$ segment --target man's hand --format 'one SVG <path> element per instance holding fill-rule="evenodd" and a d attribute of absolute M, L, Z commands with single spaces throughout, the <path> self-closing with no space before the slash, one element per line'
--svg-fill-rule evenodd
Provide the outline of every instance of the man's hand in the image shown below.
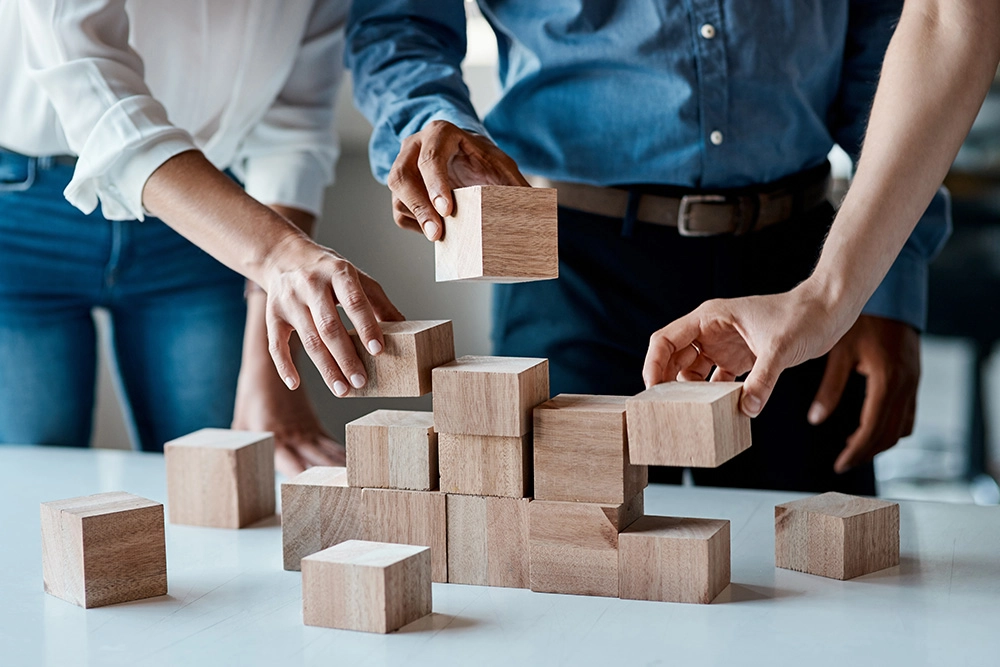
<path fill-rule="evenodd" d="M 393 198 L 393 217 L 399 227 L 421 232 L 431 241 L 441 239 L 443 231 L 443 217 L 451 214 L 453 207 L 452 189 L 475 185 L 506 185 L 529 186 L 513 161 L 486 137 L 467 132 L 446 121 L 432 121 L 422 130 L 402 141 L 400 152 L 391 169 L 387 183 Z"/>

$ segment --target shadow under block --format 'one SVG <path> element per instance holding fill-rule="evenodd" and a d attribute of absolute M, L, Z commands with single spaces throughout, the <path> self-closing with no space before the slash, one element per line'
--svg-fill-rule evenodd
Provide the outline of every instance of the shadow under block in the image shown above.
<path fill-rule="evenodd" d="M 43 580 L 45 592 L 82 607 L 89 608 L 159 596 L 167 594 L 167 580 L 163 505 L 125 492 L 112 492 L 41 503 L 41 525 Z"/>
<path fill-rule="evenodd" d="M 615 597 L 619 596 L 619 533 L 643 515 L 643 493 L 639 493 L 625 504 L 609 505 L 534 500 L 529 505 L 529 537 L 530 587 L 532 591 Z"/>
<path fill-rule="evenodd" d="M 451 434 L 438 434 L 438 439 L 441 491 L 451 494 L 459 494 L 521 498 L 531 496 L 531 436 L 490 436 Z"/>
<path fill-rule="evenodd" d="M 415 397 L 425 395 L 431 391 L 431 373 L 432 369 L 455 359 L 452 321 L 448 320 L 418 321 L 380 322 L 385 345 L 382 353 L 374 357 L 368 352 L 356 331 L 352 329 L 348 332 L 365 369 L 367 383 L 360 389 L 351 388 L 346 397 Z"/>
<path fill-rule="evenodd" d="M 618 535 L 620 583 L 620 598 L 627 599 L 708 604 L 730 584 L 730 522 L 726 520 L 653 516 L 643 516 Z"/>
<path fill-rule="evenodd" d="M 448 575 L 450 583 L 519 588 L 527 588 L 529 584 L 529 564 L 528 553 L 529 521 L 528 514 L 530 499 L 470 496 L 449 494 L 447 498 L 448 548 Z"/>
<path fill-rule="evenodd" d="M 432 580 L 445 584 L 448 580 L 448 570 L 446 500 L 445 494 L 436 492 L 365 488 L 362 494 L 367 538 L 375 541 L 431 547 Z"/>
<path fill-rule="evenodd" d="M 389 488 L 416 490 L 432 490 L 438 488 L 438 439 L 433 427 L 434 420 L 432 412 L 377 410 L 346 425 L 347 478 L 350 485 L 356 487 Z"/>
<path fill-rule="evenodd" d="M 166 443 L 164 449 L 166 471 L 169 517 L 170 523 L 223 528 L 242 528 L 275 513 L 274 443 L 272 434 L 221 429 L 206 428 Z"/>
<path fill-rule="evenodd" d="M 562 394 L 535 408 L 533 436 L 534 476 L 534 498 L 538 500 L 569 501 L 592 503 L 621 504 L 647 487 L 647 466 L 630 465 L 625 419 L 626 397 Z"/>
<path fill-rule="evenodd" d="M 775 506 L 775 551 L 777 567 L 843 580 L 850 579 L 899 564 L 899 504 L 832 492 Z"/>
<path fill-rule="evenodd" d="M 670 382 L 657 385 L 627 400 L 627 424 L 629 453 L 632 464 L 715 468 L 751 446 L 750 420 L 739 409 L 742 382 Z"/>
<path fill-rule="evenodd" d="M 306 557 L 302 561 L 302 589 L 304 621 L 305 625 L 378 633 L 389 633 L 432 612 L 432 591 L 430 550 L 424 547 L 351 540 Z"/>
<path fill-rule="evenodd" d="M 346 468 L 317 466 L 308 469 L 281 485 L 283 564 L 285 570 L 299 570 L 301 558 L 344 541 L 365 538 L 362 493 L 362 489 L 348 486 Z"/>
<path fill-rule="evenodd" d="M 438 282 L 460 280 L 511 283 L 558 278 L 558 234 L 556 189 L 487 185 L 461 188 L 454 190 L 454 215 L 444 218 L 444 236 L 435 245 L 436 278 Z"/>
<path fill-rule="evenodd" d="M 539 358 L 465 356 L 433 370 L 434 397 L 433 401 L 435 429 L 438 433 L 519 437 L 530 432 L 532 425 L 532 412 L 535 407 L 549 398 L 548 360 Z"/>

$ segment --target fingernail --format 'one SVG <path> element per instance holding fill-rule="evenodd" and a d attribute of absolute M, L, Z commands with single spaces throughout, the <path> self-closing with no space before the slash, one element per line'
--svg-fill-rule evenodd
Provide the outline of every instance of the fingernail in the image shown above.
<path fill-rule="evenodd" d="M 439 195 L 433 200 L 434 208 L 441 216 L 445 216 L 447 209 L 447 202 L 444 197 Z"/>
<path fill-rule="evenodd" d="M 367 346 L 370 354 L 375 355 L 379 354 L 383 348 L 382 344 L 376 340 L 371 340 Z"/>
<path fill-rule="evenodd" d="M 365 385 L 366 379 L 363 375 L 359 374 L 353 374 L 350 379 L 352 385 L 356 388 L 360 389 Z"/>
<path fill-rule="evenodd" d="M 427 222 L 424 226 L 425 235 L 428 239 L 433 240 L 439 232 L 440 226 L 435 222 Z"/>
<path fill-rule="evenodd" d="M 285 383 L 289 389 L 294 389 L 294 381 L 292 377 L 289 376 L 284 378 Z"/>
<path fill-rule="evenodd" d="M 742 400 L 742 406 L 743 412 L 752 418 L 757 416 L 761 409 L 761 402 L 759 398 L 755 396 L 750 395 L 744 397 Z"/>
<path fill-rule="evenodd" d="M 827 415 L 826 408 L 818 402 L 814 402 L 810 408 L 807 417 L 808 422 L 813 425 L 817 425 L 823 422 Z"/>
<path fill-rule="evenodd" d="M 334 393 L 338 396 L 344 396 L 348 391 L 348 386 L 342 381 L 339 380 L 334 382 Z"/>

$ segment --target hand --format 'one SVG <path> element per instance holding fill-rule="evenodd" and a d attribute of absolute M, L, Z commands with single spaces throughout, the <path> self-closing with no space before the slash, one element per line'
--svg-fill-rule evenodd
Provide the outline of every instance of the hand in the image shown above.
<path fill-rule="evenodd" d="M 446 121 L 432 121 L 425 128 L 402 141 L 401 148 L 389 174 L 387 183 L 393 198 L 393 217 L 398 227 L 422 232 L 431 242 L 440 239 L 443 231 L 443 217 L 451 214 L 453 207 L 452 189 L 483 184 L 529 186 L 512 159 L 504 153 L 488 138 L 465 131 Z"/>
<path fill-rule="evenodd" d="M 866 391 L 859 428 L 848 438 L 846 446 L 835 462 L 834 469 L 838 474 L 871 460 L 875 455 L 892 447 L 902 438 L 912 434 L 916 410 L 916 396 L 920 372 L 919 334 L 909 325 L 894 320 L 862 315 L 851 329 L 830 351 L 824 376 L 808 416 L 811 424 L 823 423 L 836 407 L 853 370 L 866 377 Z"/>

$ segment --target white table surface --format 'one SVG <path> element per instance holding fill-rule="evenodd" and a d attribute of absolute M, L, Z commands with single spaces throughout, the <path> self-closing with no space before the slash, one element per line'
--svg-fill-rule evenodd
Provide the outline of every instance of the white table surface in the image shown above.
<path fill-rule="evenodd" d="M 839 665 L 1000 665 L 1000 508 L 901 502 L 901 566 L 845 582 L 773 568 L 773 506 L 798 494 L 651 486 L 646 493 L 646 513 L 731 519 L 732 584 L 712 605 L 688 605 L 534 593 L 526 590 L 434 584 L 433 615 L 386 636 L 308 627 L 302 624 L 300 574 L 282 570 L 280 524 L 276 518 L 241 531 L 166 525 L 169 595 L 142 601 L 86 610 L 42 593 L 39 523 L 39 502 L 120 489 L 160 501 L 166 501 L 162 456 L 127 452 L 0 446 L 0 665 L 185 665 L 523 665 Z"/>

